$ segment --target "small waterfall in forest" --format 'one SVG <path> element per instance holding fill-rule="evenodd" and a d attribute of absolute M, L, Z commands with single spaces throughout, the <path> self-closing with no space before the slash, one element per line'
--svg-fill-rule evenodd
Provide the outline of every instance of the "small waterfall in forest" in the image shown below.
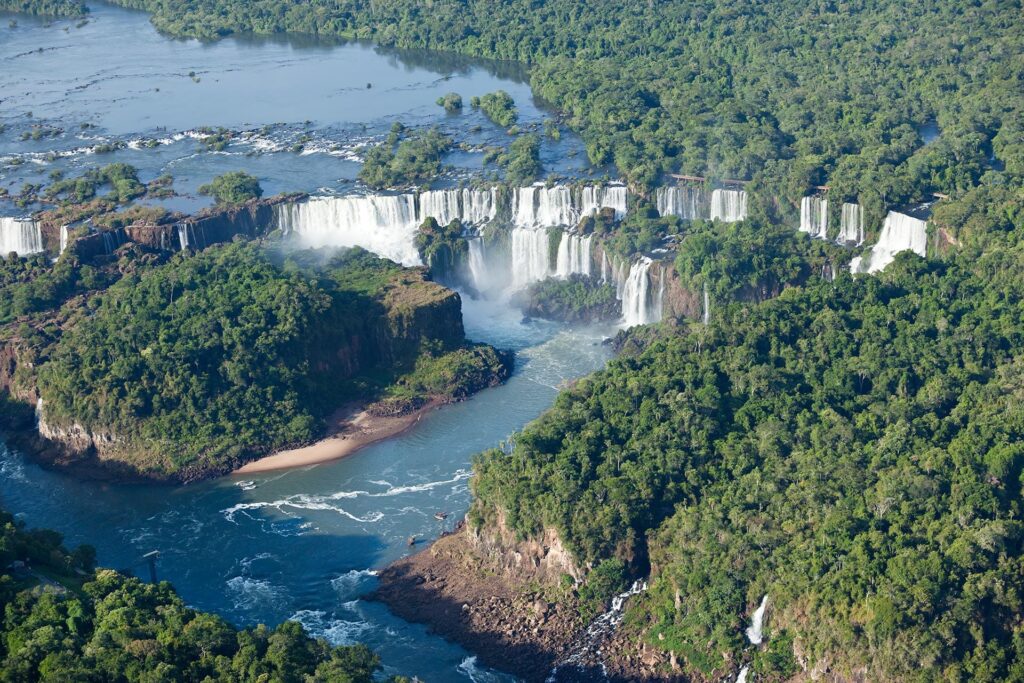
<path fill-rule="evenodd" d="M 0 217 L 0 257 L 5 257 L 12 252 L 16 252 L 20 257 L 43 251 L 42 236 L 40 226 L 36 221 L 29 219 L 20 219 L 9 217 Z"/>
<path fill-rule="evenodd" d="M 746 665 L 741 668 L 736 680 L 736 683 L 746 683 L 749 672 L 750 666 Z"/>
<path fill-rule="evenodd" d="M 281 205 L 278 209 L 278 226 L 287 235 L 294 235 L 305 245 L 311 247 L 335 246 L 350 247 L 359 246 L 380 256 L 407 266 L 420 265 L 420 258 L 414 242 L 418 226 L 415 194 L 333 197 L 316 197 L 303 202 Z"/>
<path fill-rule="evenodd" d="M 768 597 L 766 594 L 762 599 L 759 606 L 752 615 L 751 626 L 746 629 L 746 635 L 750 643 L 754 645 L 760 645 L 763 641 L 763 627 L 764 615 L 768 601 Z"/>
<path fill-rule="evenodd" d="M 864 240 L 864 226 L 863 209 L 859 204 L 851 203 L 843 203 L 841 211 L 841 216 L 840 229 L 836 241 L 840 244 L 848 244 L 861 245 Z"/>
<path fill-rule="evenodd" d="M 63 254 L 67 248 L 69 241 L 69 229 L 67 225 L 62 225 L 60 229 L 60 254 Z"/>
<path fill-rule="evenodd" d="M 650 296 L 650 285 L 649 270 L 653 262 L 648 257 L 643 257 L 631 265 L 621 289 L 622 313 L 624 327 L 628 328 L 638 325 L 659 322 L 661 315 L 660 306 L 654 297 Z"/>
<path fill-rule="evenodd" d="M 180 251 L 186 251 L 190 245 L 189 232 L 187 223 L 182 222 L 177 224 L 176 226 L 179 239 Z"/>
<path fill-rule="evenodd" d="M 647 581 L 637 580 L 625 591 L 612 598 L 610 609 L 594 619 L 583 634 L 571 645 L 567 653 L 559 659 L 544 683 L 556 683 L 559 679 L 559 669 L 565 669 L 582 671 L 584 667 L 591 667 L 596 662 L 603 671 L 605 665 L 601 661 L 601 649 L 610 636 L 612 636 L 624 617 L 624 609 L 627 599 L 648 590 Z"/>
<path fill-rule="evenodd" d="M 812 237 L 826 239 L 828 223 L 828 203 L 826 199 L 816 196 L 803 197 L 801 202 L 800 231 L 807 233 Z"/>
<path fill-rule="evenodd" d="M 877 242 L 861 257 L 856 257 L 851 261 L 850 268 L 852 273 L 873 273 L 881 271 L 893 261 L 898 253 L 909 250 L 923 257 L 926 257 L 927 235 L 927 222 L 890 210 L 885 220 Z"/>
<path fill-rule="evenodd" d="M 673 215 L 685 220 L 693 220 L 702 218 L 706 216 L 705 203 L 705 193 L 702 187 L 690 185 L 682 186 L 666 186 L 658 188 L 656 192 L 656 203 L 659 216 Z"/>
<path fill-rule="evenodd" d="M 556 276 L 563 279 L 575 274 L 581 274 L 587 276 L 591 275 L 591 246 L 592 236 L 581 236 L 563 232 L 558 248 L 555 271 Z"/>
<path fill-rule="evenodd" d="M 747 193 L 743 190 L 735 190 L 716 189 L 712 192 L 710 214 L 711 220 L 719 220 L 725 222 L 735 222 L 745 219 L 747 215 Z"/>
<path fill-rule="evenodd" d="M 703 322 L 706 326 L 710 320 L 710 298 L 707 283 L 704 283 L 703 288 Z"/>
<path fill-rule="evenodd" d="M 520 290 L 532 283 L 546 278 L 551 274 L 550 261 L 550 242 L 547 229 L 514 228 L 511 232 L 511 260 L 512 290 Z"/>
<path fill-rule="evenodd" d="M 601 277 L 601 282 L 608 282 L 610 275 L 610 265 L 606 250 L 602 249 Z"/>
<path fill-rule="evenodd" d="M 117 248 L 121 246 L 125 240 L 125 236 L 122 230 L 118 229 L 100 232 L 103 242 L 106 255 L 113 255 Z"/>

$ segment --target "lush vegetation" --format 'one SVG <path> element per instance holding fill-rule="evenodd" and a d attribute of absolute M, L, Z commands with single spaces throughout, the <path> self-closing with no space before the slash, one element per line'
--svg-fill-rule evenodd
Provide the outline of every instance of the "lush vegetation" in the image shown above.
<path fill-rule="evenodd" d="M 210 183 L 199 187 L 199 193 L 213 196 L 219 204 L 240 204 L 252 199 L 256 199 L 262 196 L 263 191 L 257 178 L 247 173 L 240 171 L 233 171 L 218 176 Z"/>
<path fill-rule="evenodd" d="M 506 182 L 512 186 L 530 184 L 538 179 L 543 170 L 540 158 L 540 145 L 539 138 L 534 134 L 524 134 L 516 137 L 509 146 L 507 151 L 499 154 L 496 159 L 497 163 L 504 169 Z"/>
<path fill-rule="evenodd" d="M 436 102 L 439 106 L 441 106 L 449 113 L 457 113 L 461 112 L 463 105 L 462 97 L 457 93 L 451 92 L 439 98 Z"/>
<path fill-rule="evenodd" d="M 503 378 L 506 373 L 486 376 L 489 369 L 508 365 L 492 348 L 465 348 L 457 295 L 423 279 L 422 275 L 355 249 L 327 259 L 317 251 L 276 259 L 256 245 L 239 243 L 206 250 L 194 256 L 176 255 L 165 265 L 139 269 L 87 302 L 90 315 L 62 334 L 37 374 L 48 425 L 80 424 L 101 434 L 114 434 L 116 459 L 133 471 L 153 476 L 185 479 L 227 469 L 246 459 L 287 445 L 309 441 L 321 434 L 323 417 L 344 400 L 372 400 L 389 394 L 421 391 L 444 398 L 458 398 Z M 471 369 L 464 377 L 452 376 L 459 366 Z"/>
<path fill-rule="evenodd" d="M 617 319 L 621 313 L 621 305 L 616 296 L 614 284 L 607 282 L 602 283 L 599 278 L 575 274 L 566 279 L 551 278 L 532 284 L 525 293 L 521 302 L 524 312 L 527 316 L 570 322 L 591 322 Z"/>
<path fill-rule="evenodd" d="M 103 288 L 111 283 L 111 275 L 93 266 L 80 264 L 76 256 L 69 254 L 52 265 L 45 254 L 37 254 L 32 256 L 0 258 L 0 324 L 7 323 L 17 317 L 50 310 L 75 294 Z"/>
<path fill-rule="evenodd" d="M 60 179 L 48 186 L 45 193 L 48 198 L 60 198 L 72 203 L 79 204 L 95 198 L 98 190 L 108 186 L 110 190 L 105 198 L 116 203 L 125 203 L 144 195 L 148 189 L 139 180 L 137 169 L 125 163 L 114 163 L 103 167 L 91 169 L 80 177 L 71 179 Z"/>
<path fill-rule="evenodd" d="M 85 4 L 76 0 L 0 0 L 0 11 L 14 12 L 38 16 L 55 17 L 80 17 L 86 15 L 89 10 Z"/>
<path fill-rule="evenodd" d="M 440 226 L 433 217 L 428 217 L 420 227 L 415 238 L 415 243 L 423 263 L 427 264 L 433 276 L 441 281 L 453 283 L 458 279 L 460 271 L 465 264 L 468 254 L 468 244 L 462 236 L 463 229 L 460 221 L 454 220 L 446 226 Z"/>
<path fill-rule="evenodd" d="M 386 141 L 368 150 L 363 165 L 357 177 L 371 188 L 381 189 L 412 185 L 430 181 L 440 172 L 442 156 L 451 149 L 452 140 L 435 128 L 423 131 L 409 133 L 399 124 L 395 124 Z"/>
<path fill-rule="evenodd" d="M 505 128 L 509 128 L 515 124 L 518 119 L 518 114 L 514 100 L 508 93 L 502 90 L 486 94 L 480 97 L 472 97 L 471 106 L 478 108 L 494 123 Z"/>
<path fill-rule="evenodd" d="M 636 572 L 653 571 L 652 589 L 631 610 L 631 627 L 651 644 L 674 653 L 687 676 L 714 681 L 744 660 L 746 617 L 764 594 L 770 595 L 769 647 L 754 654 L 759 680 L 783 680 L 797 669 L 796 651 L 810 667 L 825 661 L 840 678 L 863 668 L 880 681 L 915 677 L 983 681 L 1024 680 L 1024 637 L 1018 617 L 1024 606 L 1024 528 L 1020 523 L 1024 468 L 1022 390 L 1024 226 L 1006 230 L 1006 221 L 1022 215 L 1024 196 L 1019 192 L 989 222 L 973 215 L 971 237 L 946 261 L 925 261 L 906 253 L 878 277 L 814 279 L 762 304 L 723 304 L 710 323 L 663 330 L 641 353 L 628 355 L 562 394 L 550 412 L 516 437 L 513 452 L 489 451 L 476 462 L 474 522 L 493 524 L 499 510 L 511 529 L 526 537 L 554 527 L 582 565 L 624 561 Z M 730 235 L 700 237 L 695 242 L 724 238 L 721 256 L 707 259 L 705 277 L 728 277 L 725 292 L 744 289 L 744 274 L 721 266 L 792 273 L 786 262 L 759 264 L 729 247 Z"/>
<path fill-rule="evenodd" d="M 326 641 L 310 639 L 299 624 L 289 621 L 273 629 L 262 626 L 239 630 L 219 617 L 188 608 L 167 582 L 154 585 L 108 570 L 94 570 L 95 551 L 86 545 L 67 552 L 58 533 L 47 530 L 27 530 L 8 513 L 0 512 L 0 680 L 11 682 L 124 681 L 128 683 L 149 683 L 155 681 L 212 681 L 284 683 L 317 682 L 371 683 L 380 659 L 364 646 L 332 647 Z"/>

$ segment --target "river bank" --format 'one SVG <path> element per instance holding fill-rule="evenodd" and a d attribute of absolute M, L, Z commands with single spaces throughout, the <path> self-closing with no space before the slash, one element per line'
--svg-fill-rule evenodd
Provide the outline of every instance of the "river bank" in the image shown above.
<path fill-rule="evenodd" d="M 432 398 L 424 405 L 406 414 L 395 416 L 374 415 L 367 409 L 354 408 L 350 406 L 337 411 L 330 421 L 330 434 L 325 438 L 308 446 L 284 450 L 248 463 L 233 472 L 237 475 L 259 473 L 312 465 L 334 461 L 352 454 L 365 447 L 398 435 L 413 427 L 426 413 L 443 405 L 444 401 L 438 398 Z"/>

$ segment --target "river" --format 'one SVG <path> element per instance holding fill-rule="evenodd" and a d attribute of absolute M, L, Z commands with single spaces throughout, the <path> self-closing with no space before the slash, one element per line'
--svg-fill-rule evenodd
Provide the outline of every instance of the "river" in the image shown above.
<path fill-rule="evenodd" d="M 571 329 L 539 321 L 527 322 L 501 304 L 464 300 L 467 336 L 517 351 L 517 369 L 508 383 L 428 414 L 410 431 L 337 462 L 260 476 L 230 477 L 179 488 L 85 482 L 36 466 L 22 454 L 0 445 L 0 504 L 33 526 L 61 530 L 68 545 L 95 545 L 100 564 L 148 575 L 140 556 L 159 550 L 158 578 L 171 581 L 190 606 L 218 613 L 236 624 L 275 623 L 294 618 L 334 643 L 364 642 L 381 654 L 387 674 L 419 675 L 424 681 L 504 681 L 509 677 L 477 666 L 470 653 L 390 614 L 383 606 L 358 599 L 375 586 L 374 571 L 409 552 L 408 537 L 433 538 L 463 515 L 469 503 L 468 482 L 473 454 L 496 445 L 546 410 L 562 384 L 597 369 L 607 361 L 606 328 Z M 504 132 L 467 107 L 463 115 L 447 115 L 434 101 L 449 90 L 468 98 L 501 88 L 515 97 L 523 125 L 538 124 L 550 115 L 531 97 L 524 75 L 514 66 L 420 53 L 385 52 L 362 44 L 329 44 L 313 40 L 234 38 L 212 44 L 164 38 L 153 30 L 145 15 L 95 3 L 88 24 L 17 18 L 17 26 L 0 28 L 0 123 L 0 186 L 16 191 L 26 182 L 41 182 L 55 169 L 71 176 L 95 165 L 121 161 L 137 166 L 144 181 L 170 172 L 181 195 L 166 204 L 189 211 L 209 203 L 195 189 L 227 170 L 243 169 L 259 176 L 267 193 L 351 191 L 359 167 L 358 146 L 383 137 L 394 121 L 416 126 L 435 125 L 474 147 L 508 140 Z M 567 133 L 542 145 L 545 169 L 570 176 L 590 174 L 579 139 Z M 242 133 L 222 151 L 205 150 L 191 132 L 202 126 L 222 126 Z M 442 182 L 481 172 L 482 151 L 452 153 L 445 161 L 453 166 Z M 23 141 L 34 125 L 61 132 Z M 127 147 L 97 154 L 95 146 L 115 142 Z M 25 211 L 0 201 L 0 216 Z M 147 138 L 162 141 L 153 148 L 138 143 Z M 433 518 L 440 510 L 451 514 L 444 523 Z"/>

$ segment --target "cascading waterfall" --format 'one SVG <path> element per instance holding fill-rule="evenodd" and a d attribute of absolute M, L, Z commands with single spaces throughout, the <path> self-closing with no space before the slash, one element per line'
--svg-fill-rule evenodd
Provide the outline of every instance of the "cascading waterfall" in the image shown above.
<path fill-rule="evenodd" d="M 488 291 L 490 282 L 487 274 L 486 257 L 483 238 L 477 237 L 467 240 L 468 252 L 468 264 L 470 277 L 473 287 L 479 292 Z"/>
<path fill-rule="evenodd" d="M 546 229 L 514 228 L 511 232 L 511 265 L 512 281 L 511 286 L 513 291 L 522 289 L 534 282 L 547 278 L 551 273 L 549 251 L 549 237 Z"/>
<path fill-rule="evenodd" d="M 759 606 L 753 613 L 750 626 L 746 630 L 746 635 L 749 642 L 754 645 L 760 645 L 763 641 L 763 629 L 764 615 L 768 601 L 768 596 L 764 595 Z"/>
<path fill-rule="evenodd" d="M 307 201 L 283 205 L 278 208 L 278 225 L 285 234 L 295 234 L 304 245 L 312 247 L 333 246 L 351 247 L 359 246 L 383 257 L 407 266 L 421 265 L 420 259 L 414 241 L 418 226 L 415 194 L 383 195 L 311 198 Z"/>
<path fill-rule="evenodd" d="M 591 659 L 600 658 L 602 646 L 614 632 L 624 617 L 624 607 L 627 599 L 648 590 L 647 581 L 636 580 L 628 590 L 613 597 L 610 609 L 594 619 L 583 634 L 570 648 L 568 652 L 553 669 L 545 683 L 556 683 L 559 670 L 564 668 L 577 669 L 587 665 Z"/>
<path fill-rule="evenodd" d="M 519 227 L 541 227 L 574 226 L 579 218 L 578 212 L 574 210 L 570 188 L 566 186 L 533 186 L 514 189 L 512 214 L 514 224 Z"/>
<path fill-rule="evenodd" d="M 735 222 L 745 219 L 747 215 L 747 193 L 743 190 L 737 190 L 715 189 L 712 193 L 711 199 L 710 218 L 714 220 L 719 220 L 725 222 Z"/>
<path fill-rule="evenodd" d="M 601 278 L 601 282 L 606 282 L 609 280 L 610 270 L 610 266 L 608 257 L 606 251 L 602 250 Z"/>
<path fill-rule="evenodd" d="M 42 236 L 40 226 L 36 221 L 29 219 L 20 219 L 9 217 L 0 217 L 0 257 L 5 257 L 12 252 L 16 252 L 20 256 L 43 252 Z"/>
<path fill-rule="evenodd" d="M 856 257 L 851 261 L 850 268 L 852 273 L 873 273 L 881 271 L 893 261 L 898 253 L 909 250 L 923 257 L 926 256 L 927 236 L 927 222 L 901 213 L 890 211 L 885 220 L 877 243 L 862 257 Z"/>
<path fill-rule="evenodd" d="M 492 221 L 497 216 L 498 208 L 498 191 L 495 186 L 487 190 L 472 190 L 467 188 L 462 190 L 462 212 L 461 217 L 464 223 L 475 225 L 480 225 Z"/>
<path fill-rule="evenodd" d="M 67 248 L 69 241 L 69 229 L 67 225 L 62 225 L 60 229 L 60 254 L 63 254 Z"/>
<path fill-rule="evenodd" d="M 555 272 L 556 276 L 563 279 L 575 274 L 579 274 L 587 276 L 591 275 L 591 246 L 592 236 L 581 236 L 563 232 L 558 248 Z"/>
<path fill-rule="evenodd" d="M 660 307 L 656 308 L 656 302 L 651 301 L 650 290 L 649 270 L 653 262 L 648 257 L 643 257 L 631 265 L 622 290 L 622 311 L 624 326 L 628 328 L 633 326 L 657 322 L 660 318 Z"/>
<path fill-rule="evenodd" d="M 864 226 L 863 209 L 859 204 L 851 203 L 842 204 L 840 230 L 836 240 L 840 244 L 849 244 L 862 245 L 864 238 Z"/>
<path fill-rule="evenodd" d="M 462 212 L 460 202 L 462 193 L 458 190 L 436 190 L 423 192 L 419 196 L 420 211 L 418 220 L 420 224 L 428 217 L 432 217 L 441 225 L 447 225 L 456 219 L 462 220 Z"/>
<path fill-rule="evenodd" d="M 828 203 L 826 199 L 816 196 L 810 196 L 802 198 L 801 207 L 800 231 L 807 233 L 816 238 L 825 239 L 827 234 L 828 222 Z"/>
<path fill-rule="evenodd" d="M 580 192 L 579 213 L 580 217 L 595 214 L 603 208 L 610 208 L 614 210 L 616 220 L 621 219 L 627 213 L 627 188 L 623 185 L 615 185 L 605 186 L 584 186 Z"/>
<path fill-rule="evenodd" d="M 659 215 L 663 217 L 670 215 L 676 216 L 684 220 L 693 220 L 703 218 L 706 214 L 704 209 L 705 203 L 705 194 L 703 188 L 690 185 L 682 186 L 667 186 L 658 188 L 656 192 L 656 202 Z"/>

